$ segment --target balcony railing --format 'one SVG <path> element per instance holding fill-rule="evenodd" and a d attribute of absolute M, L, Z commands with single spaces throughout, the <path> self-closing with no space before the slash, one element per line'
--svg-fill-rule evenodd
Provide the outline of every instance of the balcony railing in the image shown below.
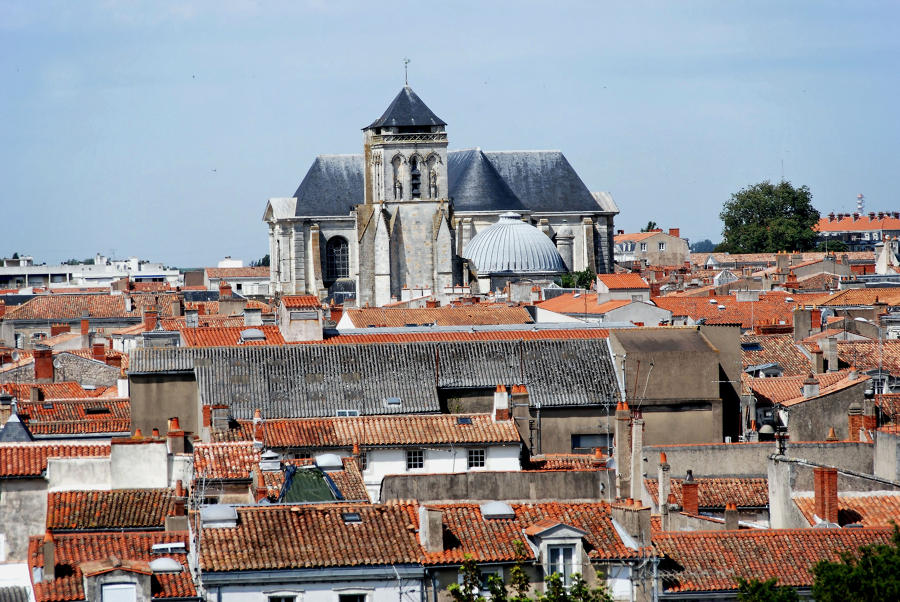
<path fill-rule="evenodd" d="M 404 142 L 447 142 L 447 132 L 439 132 L 437 133 L 419 133 L 397 134 L 390 134 L 374 135 L 372 139 L 373 144 Z"/>

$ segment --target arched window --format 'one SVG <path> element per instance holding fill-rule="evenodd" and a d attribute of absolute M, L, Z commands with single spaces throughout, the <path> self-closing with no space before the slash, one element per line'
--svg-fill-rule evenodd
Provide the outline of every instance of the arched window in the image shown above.
<path fill-rule="evenodd" d="M 419 161 L 417 157 L 412 157 L 410 160 L 410 180 L 411 198 L 421 198 L 421 172 L 419 168 Z"/>
<path fill-rule="evenodd" d="M 348 241 L 344 238 L 340 236 L 335 236 L 328 239 L 326 245 L 325 280 L 332 282 L 340 278 L 345 278 L 349 277 L 349 248 Z"/>

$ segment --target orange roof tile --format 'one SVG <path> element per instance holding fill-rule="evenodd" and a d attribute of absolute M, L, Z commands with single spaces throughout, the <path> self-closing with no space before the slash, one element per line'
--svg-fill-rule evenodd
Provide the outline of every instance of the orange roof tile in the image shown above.
<path fill-rule="evenodd" d="M 610 290 L 649 289 L 649 285 L 639 274 L 633 273 L 621 273 L 617 274 L 601 274 L 597 275 L 597 279 L 601 282 Z"/>
<path fill-rule="evenodd" d="M 785 376 L 800 375 L 807 375 L 811 368 L 811 361 L 796 344 L 791 334 L 760 335 L 753 333 L 744 333 L 741 338 L 741 343 L 757 343 L 762 347 L 761 351 L 744 349 L 748 345 L 742 345 L 742 364 L 744 368 L 755 365 L 770 363 L 776 363 L 780 365 Z"/>
<path fill-rule="evenodd" d="M 198 315 L 198 327 L 244 327 L 244 318 L 241 316 L 224 316 L 216 314 L 205 314 L 203 315 Z M 187 328 L 186 317 L 167 318 L 160 320 L 163 329 L 172 331 L 177 330 L 183 330 Z M 136 332 L 142 332 L 142 329 Z"/>
<path fill-rule="evenodd" d="M 243 278 L 268 279 L 270 275 L 270 268 L 267 266 L 260 266 L 258 267 L 250 267 L 214 268 L 210 267 L 205 269 L 207 278 L 214 279 L 228 279 Z"/>
<path fill-rule="evenodd" d="M 288 295 L 282 297 L 281 300 L 282 304 L 287 308 L 291 309 L 296 308 L 311 308 L 318 309 L 322 307 L 321 301 L 314 295 Z"/>
<path fill-rule="evenodd" d="M 0 393 L 4 393 L 12 395 L 21 401 L 30 399 L 32 389 L 37 388 L 41 393 L 44 400 L 58 399 L 63 398 L 88 398 L 89 396 L 79 383 L 70 381 L 40 384 L 32 383 L 11 383 L 13 382 L 0 383 Z"/>
<path fill-rule="evenodd" d="M 46 469 L 48 457 L 99 457 L 110 456 L 110 443 L 54 443 L 34 442 L 32 443 L 0 443 L 0 477 L 40 477 Z"/>
<path fill-rule="evenodd" d="M 489 414 L 438 414 L 434 415 L 397 415 L 263 420 L 262 436 L 266 446 L 281 448 L 352 448 L 355 443 L 363 447 L 406 445 L 486 443 L 517 443 L 521 440 L 513 420 L 494 422 Z M 239 431 L 215 432 L 217 438 L 240 437 L 245 440 L 253 440 L 253 421 L 241 420 Z M 467 424 L 460 424 L 459 418 L 469 419 Z"/>
<path fill-rule="evenodd" d="M 261 452 L 253 446 L 252 442 L 246 441 L 233 442 L 203 443 L 194 445 L 194 470 L 195 478 L 203 478 L 219 480 L 242 480 L 250 477 L 252 469 L 259 464 Z"/>
<path fill-rule="evenodd" d="M 152 545 L 159 543 L 183 543 L 188 550 L 190 546 L 190 536 L 188 532 L 159 532 L 57 534 L 52 537 L 55 550 L 56 576 L 52 581 L 34 583 L 35 599 L 39 602 L 52 602 L 86 599 L 83 588 L 82 565 L 114 557 L 129 562 L 146 562 L 161 557 L 172 557 L 184 566 L 183 572 L 152 574 L 151 585 L 154 599 L 197 597 L 197 593 L 191 577 L 186 554 L 167 553 L 161 554 L 152 553 Z M 28 562 L 30 568 L 43 567 L 44 557 L 42 551 L 43 537 L 31 537 L 29 541 Z"/>
<path fill-rule="evenodd" d="M 174 509 L 174 489 L 120 489 L 109 491 L 79 491 L 49 492 L 47 502 L 47 529 L 53 531 L 78 530 L 159 529 L 165 527 L 165 519 Z"/>
<path fill-rule="evenodd" d="M 79 435 L 84 434 L 131 433 L 130 399 L 124 398 L 104 398 L 81 399 L 51 399 L 35 402 L 20 402 L 18 406 L 19 417 L 33 435 Z"/>
<path fill-rule="evenodd" d="M 579 339 L 608 338 L 610 332 L 606 329 L 592 328 L 578 328 L 574 329 L 507 330 L 466 332 L 457 331 L 451 332 L 444 331 L 407 333 L 357 334 L 340 335 L 323 340 L 309 342 L 317 344 L 358 344 L 391 343 L 436 342 L 444 341 L 453 342 L 505 340 L 556 340 Z"/>
<path fill-rule="evenodd" d="M 600 315 L 629 304 L 633 301 L 627 300 L 613 300 L 598 304 L 597 300 L 598 296 L 596 293 L 567 293 L 539 303 L 536 305 L 543 309 L 559 313 L 570 314 L 593 314 Z"/>
<path fill-rule="evenodd" d="M 214 327 L 182 328 L 180 331 L 187 347 L 204 347 L 262 345 L 282 345 L 286 343 L 278 327 L 273 325 L 260 325 L 262 326 Z M 252 328 L 262 332 L 265 338 L 261 340 L 242 341 L 242 332 Z"/>
<path fill-rule="evenodd" d="M 900 495 L 889 492 L 858 492 L 858 493 L 838 495 L 838 523 L 842 526 L 849 524 L 861 524 L 865 527 L 891 527 L 891 522 L 900 522 Z M 792 499 L 811 526 L 815 524 L 815 498 L 811 496 L 797 496 Z"/>
<path fill-rule="evenodd" d="M 896 306 L 900 305 L 900 289 L 896 288 L 862 288 L 858 289 L 848 289 L 825 296 L 819 296 L 813 301 L 817 305 L 832 307 L 857 306 L 871 306 L 877 302 L 884 303 L 890 306 Z"/>
<path fill-rule="evenodd" d="M 819 232 L 855 232 L 876 231 L 883 232 L 900 231 L 900 220 L 896 217 L 889 215 L 880 218 L 876 216 L 874 219 L 865 214 L 855 214 L 856 217 L 850 213 L 829 218 L 828 216 L 821 217 L 813 229 Z"/>
<path fill-rule="evenodd" d="M 839 359 L 842 364 L 849 365 L 855 365 L 861 371 L 877 370 L 880 366 L 886 371 L 894 375 L 900 375 L 900 340 L 892 339 L 886 339 L 882 342 L 873 340 L 867 341 L 838 341 L 837 346 Z"/>
<path fill-rule="evenodd" d="M 760 301 L 737 301 L 734 295 L 725 295 L 710 297 L 676 297 L 672 296 L 654 297 L 653 301 L 659 306 L 672 312 L 673 316 L 687 316 L 696 321 L 703 319 L 709 324 L 740 324 L 745 329 L 752 329 L 759 325 L 780 324 L 787 326 L 793 325 L 793 309 L 799 305 L 803 305 L 808 299 L 815 298 L 819 295 L 804 293 L 789 293 L 773 291 L 760 295 Z"/>
<path fill-rule="evenodd" d="M 409 325 L 427 325 L 450 326 L 515 324 L 525 324 L 534 322 L 526 308 L 519 306 L 511 306 L 504 304 L 478 304 L 463 306 L 446 306 L 435 308 L 399 309 L 372 308 L 346 309 L 343 314 L 349 317 L 355 328 L 380 327 L 403 327 Z"/>
<path fill-rule="evenodd" d="M 737 577 L 766 579 L 777 578 L 778 584 L 796 587 L 811 587 L 813 580 L 812 567 L 821 560 L 837 561 L 843 551 L 855 552 L 863 545 L 890 543 L 892 531 L 885 529 L 791 529 L 784 530 L 699 531 L 695 532 L 661 532 L 653 534 L 653 542 L 658 552 L 673 562 L 675 566 L 660 565 L 667 573 L 664 588 L 666 592 L 683 592 L 732 591 L 737 589 Z"/>
<path fill-rule="evenodd" d="M 763 508 L 768 506 L 768 481 L 766 477 L 702 477 L 694 479 L 698 484 L 698 493 L 699 509 L 723 509 L 727 503 L 735 503 L 738 507 L 749 508 Z M 654 503 L 658 503 L 658 479 L 644 479 L 645 486 Z M 680 505 L 682 502 L 682 485 L 683 479 L 670 479 L 671 490 Z"/>

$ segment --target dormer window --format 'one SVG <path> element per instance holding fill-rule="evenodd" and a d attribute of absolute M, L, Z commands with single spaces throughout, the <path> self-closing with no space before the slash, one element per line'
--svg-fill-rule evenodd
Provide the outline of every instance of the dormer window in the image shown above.
<path fill-rule="evenodd" d="M 559 574 L 562 578 L 564 586 L 571 585 L 573 573 L 578 572 L 575 568 L 575 557 L 576 545 L 547 545 L 547 574 Z"/>

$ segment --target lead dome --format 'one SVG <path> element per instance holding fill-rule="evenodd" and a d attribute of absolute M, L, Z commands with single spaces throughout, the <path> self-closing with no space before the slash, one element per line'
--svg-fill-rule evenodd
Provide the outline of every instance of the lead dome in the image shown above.
<path fill-rule="evenodd" d="M 473 237 L 465 247 L 462 254 L 479 275 L 502 273 L 529 274 L 559 274 L 567 271 L 563 261 L 554 244 L 548 236 L 533 226 L 522 221 L 519 214 L 511 212 L 501 214 L 498 222 L 486 228 Z"/>

